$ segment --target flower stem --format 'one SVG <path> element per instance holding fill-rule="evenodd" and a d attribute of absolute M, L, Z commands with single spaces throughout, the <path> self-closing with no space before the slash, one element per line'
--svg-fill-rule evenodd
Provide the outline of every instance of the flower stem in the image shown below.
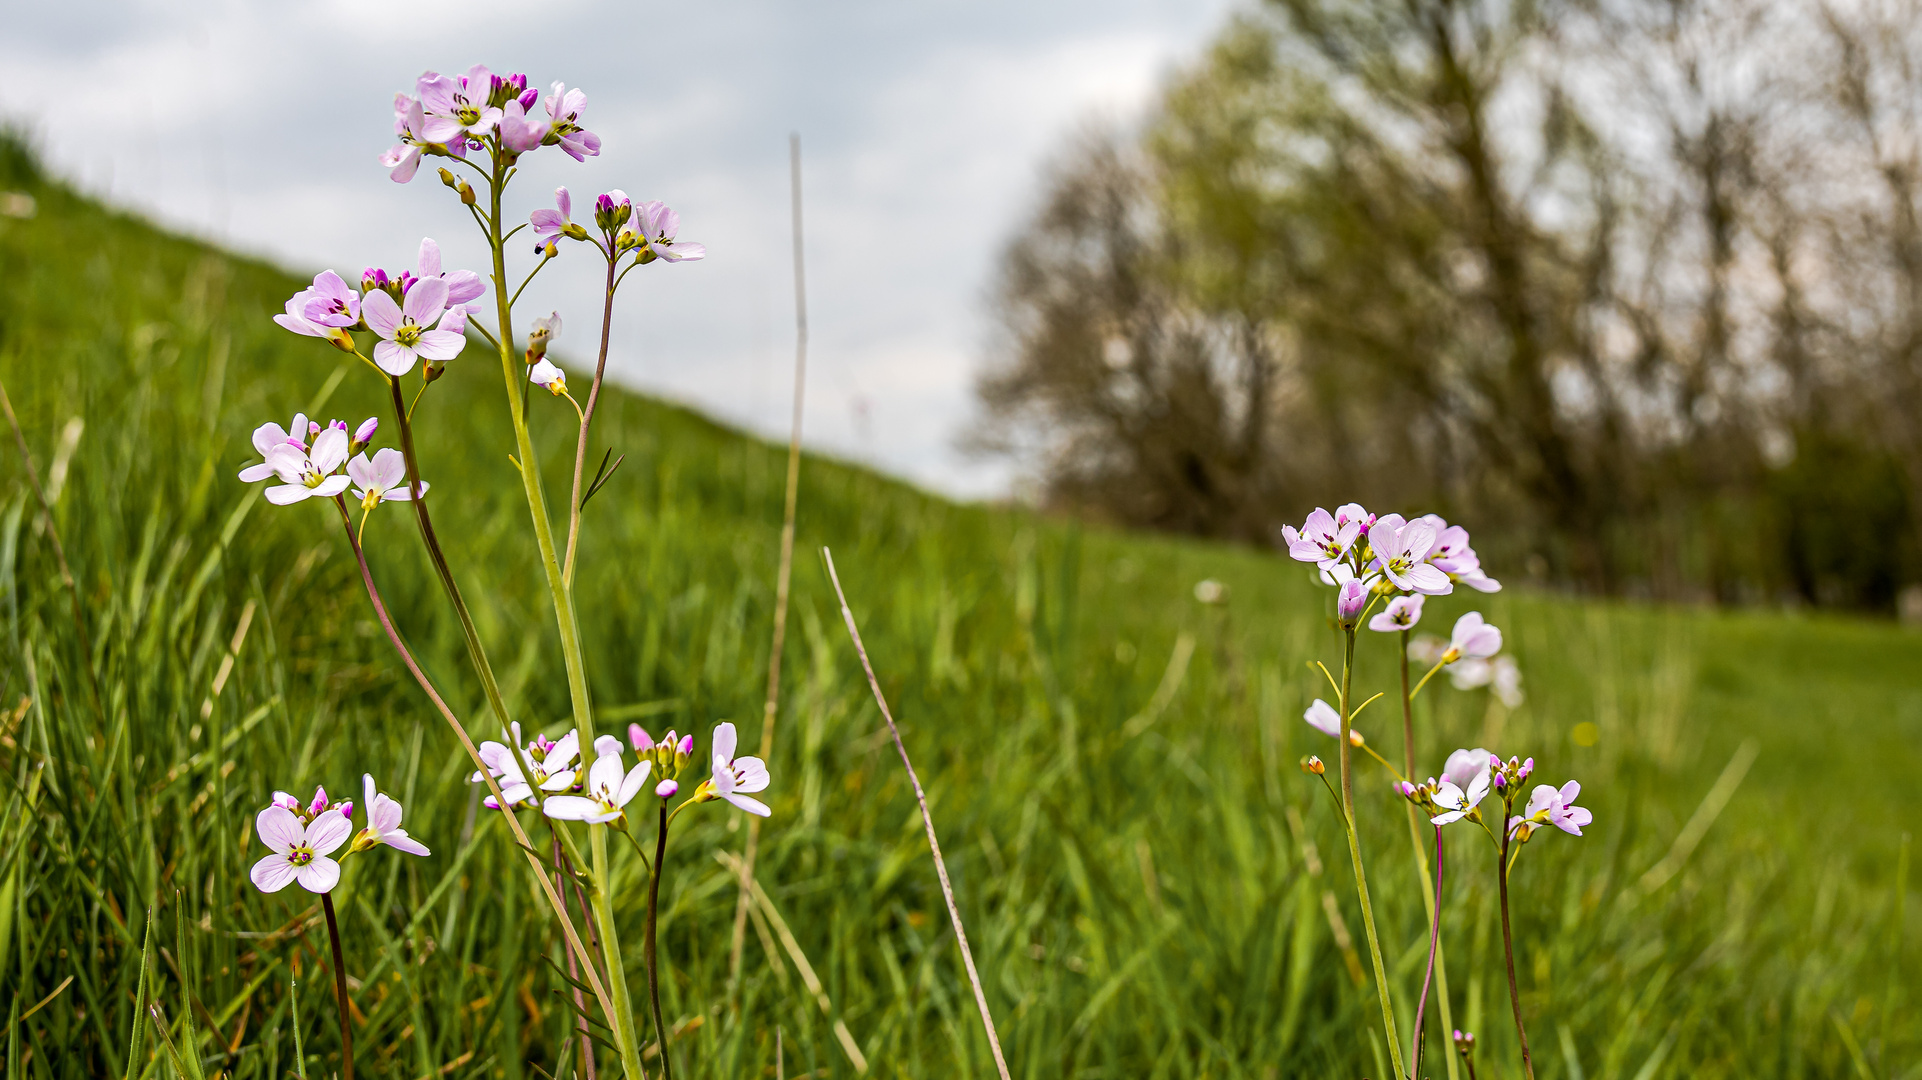
<path fill-rule="evenodd" d="M 570 702 L 580 748 L 592 747 L 594 738 L 591 703 L 572 592 L 562 574 L 535 447 L 527 425 L 522 389 L 525 382 L 514 348 L 511 299 L 506 290 L 505 245 L 501 227 L 501 200 L 509 169 L 496 148 L 489 185 L 490 210 L 487 222 L 497 314 L 499 349 L 521 476 L 543 568 L 554 607 L 559 639 L 568 681 Z M 605 830 L 590 830 L 591 875 L 596 886 L 591 898 L 598 923 L 612 1007 L 608 1010 L 624 1073 L 631 1080 L 643 1077 L 630 993 L 627 986 L 611 903 Z"/>
<path fill-rule="evenodd" d="M 1510 919 L 1509 890 L 1510 862 L 1508 857 L 1513 831 L 1506 826 L 1507 808 L 1505 804 L 1500 864 L 1498 870 L 1500 908 L 1507 977 L 1515 1023 L 1519 1039 L 1526 1080 L 1534 1080 L 1531 1058 L 1520 1006 L 1515 969 Z"/>
<path fill-rule="evenodd" d="M 585 408 L 581 413 L 569 508 L 569 524 L 565 558 L 562 577 L 571 590 L 574 579 L 582 510 L 582 488 L 590 425 L 598 402 L 609 345 L 617 259 L 609 256 L 602 324 L 598 357 Z"/>
<path fill-rule="evenodd" d="M 1408 1076 L 1403 1064 L 1383 960 L 1368 890 L 1353 809 L 1352 758 L 1350 741 L 1351 721 L 1350 702 L 1356 635 L 1355 628 L 1345 629 L 1344 659 L 1340 698 L 1341 731 L 1339 751 L 1341 804 L 1346 835 L 1350 849 L 1365 933 L 1370 951 L 1391 1061 L 1397 1077 Z"/>
<path fill-rule="evenodd" d="M 1418 1077 L 1423 1045 L 1423 1025 L 1430 984 L 1435 972 L 1439 939 L 1439 916 L 1443 878 L 1442 826 L 1434 826 L 1436 852 L 1434 902 L 1430 909 L 1431 919 L 1431 937 L 1428 961 L 1414 1022 L 1414 1031 L 1410 1057 L 1410 1077 Z"/>
<path fill-rule="evenodd" d="M 659 1044 L 663 1080 L 673 1080 L 667 1032 L 660 1007 L 657 956 L 657 920 L 659 887 L 664 860 L 670 821 L 667 805 L 663 802 L 659 810 L 659 825 L 656 852 L 650 877 L 643 946 L 652 1016 Z"/>
<path fill-rule="evenodd" d="M 320 894 L 330 941 L 336 986 L 337 1002 L 341 1032 L 343 1071 L 343 1080 L 353 1080 L 354 1072 L 349 1000 L 343 956 L 335 909 L 330 892 Z"/>
<path fill-rule="evenodd" d="M 353 529 L 343 498 L 336 496 L 335 504 L 340 514 L 372 605 L 379 621 L 407 668 L 456 735 L 500 806 L 517 844 L 560 921 L 564 937 L 571 948 L 583 956 L 588 954 L 566 912 L 565 903 L 552 887 L 535 851 L 495 779 L 482 760 L 463 726 L 427 678 L 394 626 L 371 576 L 371 572 Z M 610 997 L 590 964 L 586 969 L 587 980 L 605 1014 L 614 1015 Z M 637 1077 L 644 1075 L 637 1071 L 629 1075 Z"/>
<path fill-rule="evenodd" d="M 579 1032 L 583 1069 L 588 1080 L 595 1080 L 596 1074 L 592 1041 L 585 1012 L 585 1001 L 580 988 L 574 987 L 573 994 Z M 564 890 L 563 872 L 565 865 L 562 846 L 557 827 L 549 818 L 550 832 L 554 833 L 553 843 L 554 881 L 557 890 Z M 578 981 L 579 976 L 577 956 L 570 950 L 566 955 L 569 978 Z M 587 919 L 587 905 L 584 896 L 580 896 L 577 884 L 576 891 L 583 919 Z M 587 924 L 589 938 L 588 943 L 592 948 L 592 929 L 591 920 Z"/>
<path fill-rule="evenodd" d="M 1431 925 L 1430 966 L 1433 972 L 1441 1022 L 1445 1030 L 1452 1029 L 1446 974 L 1445 958 L 1439 945 L 1439 924 L 1441 904 L 1440 828 L 1436 837 L 1437 853 L 1433 897 L 1424 888 L 1423 897 Z M 1402 694 L 1405 756 L 1408 779 L 1412 782 L 1415 771 L 1415 753 L 1412 716 L 1412 701 L 1416 690 L 1411 690 L 1408 650 L 1410 631 L 1403 629 L 1400 633 L 1400 653 L 1399 666 Z M 1426 883 L 1430 878 L 1415 808 L 1411 802 L 1407 807 L 1412 849 L 1418 872 L 1418 880 Z M 1422 1043 L 1420 1012 L 1418 1008 L 1417 1025 L 1411 1057 L 1411 1076 L 1418 1070 Z M 1449 1080 L 1456 1080 L 1458 1074 L 1454 1056 L 1443 1054 Z M 1429 987 L 1425 979 L 1423 990 L 1424 1001 Z"/>

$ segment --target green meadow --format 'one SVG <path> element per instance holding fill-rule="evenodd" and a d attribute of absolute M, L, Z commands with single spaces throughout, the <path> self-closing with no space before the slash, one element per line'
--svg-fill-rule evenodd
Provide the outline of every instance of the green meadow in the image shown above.
<path fill-rule="evenodd" d="M 11 141 L 0 145 L 0 188 L 34 195 L 34 217 L 0 217 L 0 365 L 73 571 L 84 636 L 9 431 L 0 472 L 0 1001 L 7 1077 L 327 1077 L 341 1068 L 326 938 L 309 893 L 258 894 L 246 873 L 263 852 L 252 821 L 274 789 L 359 796 L 363 769 L 400 797 L 431 858 L 351 858 L 339 894 L 361 1076 L 532 1077 L 573 1070 L 558 941 L 501 822 L 478 805 L 469 763 L 381 635 L 330 507 L 272 507 L 236 478 L 260 422 L 384 414 L 383 387 L 339 353 L 268 321 L 304 278 L 164 232 L 47 180 Z M 822 1076 L 981 1077 L 993 1071 L 907 782 L 840 621 L 818 549 L 829 546 L 927 794 L 1010 1063 L 1016 1077 L 1383 1077 L 1387 1066 L 1345 847 L 1328 794 L 1297 762 L 1335 746 L 1300 720 L 1341 650 L 1313 570 L 1268 552 L 1082 527 L 1017 509 L 952 503 L 862 468 L 810 455 L 803 465 L 792 616 L 758 878 L 765 886 L 733 1001 L 726 973 L 743 819 L 719 803 L 682 818 L 662 889 L 663 992 L 677 1077 L 775 1076 Z M 1572 598 L 1523 584 L 1519 568 L 1491 566 L 1513 588 L 1431 601 L 1424 630 L 1476 607 L 1504 629 L 1527 695 L 1515 709 L 1437 678 L 1416 703 L 1421 775 L 1464 744 L 1535 758 L 1540 782 L 1579 779 L 1596 821 L 1580 839 L 1549 830 L 1526 845 L 1514 876 L 1518 978 L 1540 1078 L 1922 1077 L 1916 905 L 1903 902 L 1922 762 L 1922 634 L 1888 623 L 1821 614 L 1664 608 Z M 587 510 L 579 596 L 599 727 L 707 732 L 725 718 L 759 742 L 786 451 L 643 395 L 609 392 L 595 440 L 628 458 Z M 517 478 L 498 365 L 475 347 L 430 388 L 416 415 L 436 523 L 518 717 L 557 736 L 569 723 L 561 656 Z M 1452 1022 L 1477 1033 L 1479 1077 L 1519 1077 L 1487 842 L 1450 829 L 1443 929 Z M 365 526 L 370 563 L 402 630 L 477 739 L 494 736 L 455 621 L 403 509 L 381 508 Z M 1410 1031 L 1427 942 L 1407 818 L 1383 770 L 1362 758 L 1356 777 L 1363 840 L 1401 1031 Z M 564 490 L 575 421 L 564 401 L 532 402 L 549 493 Z M 616 848 L 616 912 L 639 980 L 643 869 Z M 1360 649 L 1357 688 L 1395 692 L 1395 647 L 1375 634 Z M 1399 726 L 1384 700 L 1356 724 L 1390 760 L 1400 760 Z M 1431 1018 L 1425 1075 L 1450 1076 L 1445 1032 Z M 1194 599 L 1203 577 L 1227 584 L 1225 605 Z"/>

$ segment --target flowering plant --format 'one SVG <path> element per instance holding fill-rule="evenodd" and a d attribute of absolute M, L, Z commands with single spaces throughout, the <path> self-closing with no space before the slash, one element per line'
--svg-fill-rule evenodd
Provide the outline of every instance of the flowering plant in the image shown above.
<path fill-rule="evenodd" d="M 1397 1077 L 1419 1077 L 1430 984 L 1435 984 L 1443 1029 L 1453 1028 L 1440 945 L 1444 826 L 1463 821 L 1479 826 L 1494 847 L 1510 996 L 1526 1077 L 1534 1074 L 1516 981 L 1509 909 L 1509 874 L 1522 846 L 1543 826 L 1553 826 L 1576 837 L 1593 820 L 1589 810 L 1574 805 L 1581 785 L 1537 785 L 1517 814 L 1522 789 L 1535 768 L 1534 758 L 1502 760 L 1486 748 L 1458 749 L 1448 756 L 1439 777 L 1417 784 L 1413 701 L 1434 675 L 1446 668 L 1458 688 L 1490 686 L 1508 708 L 1521 704 L 1520 674 L 1511 657 L 1501 655 L 1504 634 L 1475 610 L 1459 616 L 1447 642 L 1425 637 L 1409 640 L 1431 597 L 1449 596 L 1459 584 L 1484 594 L 1500 591 L 1500 582 L 1485 573 L 1464 529 L 1431 514 L 1411 520 L 1397 514 L 1374 515 L 1352 502 L 1331 513 L 1317 507 L 1300 528 L 1284 527 L 1281 540 L 1292 559 L 1315 563 L 1320 581 L 1335 588 L 1335 623 L 1345 642 L 1340 680 L 1321 664 L 1338 704 L 1317 697 L 1303 715 L 1310 727 L 1337 740 L 1338 783 L 1331 783 L 1320 757 L 1303 758 L 1303 771 L 1319 778 L 1337 803 L 1351 856 L 1391 1060 Z M 1370 755 L 1394 777 L 1391 789 L 1405 801 L 1429 922 L 1428 962 L 1406 1054 L 1399 1039 L 1356 823 L 1352 757 L 1354 749 Z M 1354 719 L 1375 697 L 1355 706 L 1351 695 L 1358 631 L 1364 622 L 1370 631 L 1398 635 L 1403 741 L 1402 768 L 1382 757 L 1353 726 Z M 1419 823 L 1424 816 L 1433 832 L 1434 864 L 1431 873 Z M 1454 1038 L 1463 1061 L 1468 1063 L 1474 1035 L 1455 1031 Z M 1482 808 L 1492 794 L 1501 804 L 1493 826 Z M 1411 678 L 1410 659 L 1429 665 L 1418 681 Z M 1446 1058 L 1451 1080 L 1455 1075 L 1455 1059 Z"/>
<path fill-rule="evenodd" d="M 366 267 L 354 281 L 328 269 L 288 300 L 276 324 L 360 359 L 369 375 L 385 384 L 397 446 L 370 447 L 384 420 L 319 423 L 297 414 L 289 427 L 264 422 L 252 435 L 260 460 L 239 473 L 244 482 L 274 481 L 264 494 L 275 505 L 331 501 L 355 557 L 371 606 L 400 658 L 468 755 L 489 808 L 502 814 L 565 940 L 570 977 L 590 992 L 600 1015 L 590 1018 L 580 994 L 582 1065 L 593 1075 L 589 1019 L 607 1032 L 625 1076 L 645 1076 L 610 884 L 610 834 L 627 836 L 649 877 L 643 948 L 655 1037 L 667 1046 L 658 995 L 656 909 L 671 820 L 690 807 L 721 800 L 761 817 L 771 809 L 750 796 L 770 786 L 763 761 L 734 755 L 737 735 L 728 722 L 714 729 L 711 774 L 675 806 L 680 773 L 694 752 L 693 736 L 633 739 L 639 762 L 627 768 L 620 739 L 596 732 L 573 589 L 583 510 L 614 468 L 584 474 L 616 297 L 628 274 L 642 265 L 699 262 L 706 249 L 680 237 L 680 216 L 660 201 L 635 202 L 618 189 L 597 196 L 591 222 L 574 222 L 568 190 L 523 218 L 507 209 L 504 195 L 532 153 L 554 146 L 577 163 L 599 155 L 602 140 L 583 126 L 587 94 L 556 81 L 545 96 L 522 73 L 499 75 L 478 64 L 459 77 L 427 72 L 393 102 L 395 143 L 380 159 L 394 183 L 409 183 L 430 158 L 441 162 L 437 178 L 469 214 L 485 243 L 488 270 L 444 269 L 441 245 L 425 238 L 412 271 Z M 511 456 L 521 478 L 559 635 L 572 706 L 569 731 L 524 741 L 437 537 L 415 447 L 414 414 L 423 397 L 469 347 L 472 333 L 498 354 L 515 441 Z M 370 558 L 388 542 L 365 531 L 376 509 L 390 502 L 405 505 L 463 630 L 469 659 L 503 741 L 477 744 L 412 655 L 380 593 Z M 322 897 L 338 961 L 339 943 L 330 894 L 341 880 L 340 847 L 349 855 L 381 846 L 427 858 L 430 849 L 401 827 L 401 804 L 376 789 L 370 776 L 365 783 L 366 826 L 354 834 L 350 806 L 329 807 L 323 792 L 305 807 L 280 794 L 258 817 L 259 836 L 272 853 L 254 866 L 254 884 L 270 893 L 295 882 Z M 562 328 L 558 312 L 534 320 L 522 346 L 514 327 L 515 304 L 528 283 L 569 245 L 585 242 L 604 264 L 600 347 L 583 402 L 547 350 Z M 576 448 L 571 489 L 556 522 L 533 440 L 536 385 L 571 404 Z M 580 906 L 571 911 L 527 829 L 544 820 L 552 835 L 553 863 L 585 885 Z M 652 860 L 632 832 L 648 815 L 630 814 L 644 789 L 659 807 Z M 510 241 L 531 227 L 534 261 L 516 284 L 507 274 Z M 351 1080 L 353 1067 L 344 976 L 337 985 L 343 1019 L 344 1073 Z M 673 1065 L 663 1053 L 659 1071 L 671 1078 Z"/>

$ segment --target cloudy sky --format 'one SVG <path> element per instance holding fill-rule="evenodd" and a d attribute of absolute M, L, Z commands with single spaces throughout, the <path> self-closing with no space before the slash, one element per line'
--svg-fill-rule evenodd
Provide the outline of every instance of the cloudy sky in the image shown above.
<path fill-rule="evenodd" d="M 609 369 L 622 382 L 681 400 L 758 431 L 785 435 L 793 334 L 787 207 L 787 133 L 803 136 L 812 353 L 805 424 L 808 442 L 962 496 L 998 495 L 1010 483 L 1007 464 L 968 460 L 953 445 L 972 414 L 971 380 L 990 339 L 985 297 L 997 253 L 1036 201 L 1041 166 L 1078 124 L 1136 118 L 1172 67 L 1194 58 L 1225 19 L 1233 0 L 950 0 L 784 4 L 768 0 L 672 5 L 550 0 L 541 4 L 369 2 L 273 3 L 65 0 L 14 10 L 0 43 L 0 113 L 32 128 L 58 172 L 165 222 L 301 270 L 410 266 L 422 235 L 439 239 L 451 265 L 484 269 L 485 246 L 429 168 L 407 187 L 390 183 L 376 158 L 391 141 L 391 98 L 425 68 L 458 73 L 475 61 L 587 90 L 586 125 L 605 139 L 604 155 L 581 165 L 552 149 L 531 156 L 508 197 L 523 216 L 565 183 L 582 203 L 609 187 L 668 202 L 683 214 L 682 236 L 709 245 L 704 264 L 647 267 L 630 278 L 618 307 Z M 545 271 L 523 301 L 567 318 L 563 352 L 578 357 L 597 330 L 597 271 L 578 252 Z"/>

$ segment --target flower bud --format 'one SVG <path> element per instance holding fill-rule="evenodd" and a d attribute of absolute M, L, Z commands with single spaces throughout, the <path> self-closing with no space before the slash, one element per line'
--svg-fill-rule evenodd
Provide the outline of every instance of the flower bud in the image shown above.
<path fill-rule="evenodd" d="M 584 227 L 578 223 L 569 221 L 561 230 L 562 234 L 572 239 L 582 241 L 588 239 L 588 234 Z"/>
<path fill-rule="evenodd" d="M 300 801 L 297 797 L 285 792 L 275 791 L 270 804 L 298 813 L 302 808 Z"/>
<path fill-rule="evenodd" d="M 350 799 L 341 803 L 336 807 L 343 816 L 351 818 L 354 808 L 354 804 Z"/>
<path fill-rule="evenodd" d="M 442 183 L 447 187 L 451 189 L 457 189 L 457 181 L 455 176 L 448 168 L 442 167 L 438 171 L 439 177 Z"/>
<path fill-rule="evenodd" d="M 636 752 L 642 754 L 646 754 L 654 748 L 654 743 L 650 735 L 637 723 L 629 723 L 628 732 L 630 742 Z"/>
<path fill-rule="evenodd" d="M 658 798 L 665 799 L 673 797 L 679 790 L 678 780 L 670 778 L 662 781 L 655 787 L 655 794 Z"/>
<path fill-rule="evenodd" d="M 379 425 L 378 417 L 366 419 L 356 430 L 350 442 L 350 454 L 358 452 L 369 444 Z"/>
<path fill-rule="evenodd" d="M 1356 747 L 1360 747 L 1364 745 L 1365 739 L 1360 731 L 1351 727 L 1349 735 L 1351 744 Z"/>
<path fill-rule="evenodd" d="M 324 787 L 317 787 L 315 795 L 308 808 L 308 814 L 317 815 L 325 811 L 329 804 Z"/>
<path fill-rule="evenodd" d="M 1337 621 L 1343 629 L 1351 629 L 1355 626 L 1368 601 L 1368 590 L 1360 580 L 1352 579 L 1341 584 L 1337 597 Z"/>
<path fill-rule="evenodd" d="M 426 384 L 437 380 L 444 374 L 446 365 L 444 361 L 430 361 L 423 366 L 423 379 Z"/>
<path fill-rule="evenodd" d="M 1326 766 L 1318 756 L 1311 755 L 1302 759 L 1301 766 L 1304 772 L 1315 775 L 1325 775 Z"/>
<path fill-rule="evenodd" d="M 677 773 L 691 757 L 694 743 L 693 736 L 690 734 L 685 736 L 677 746 L 675 750 L 674 767 Z"/>
<path fill-rule="evenodd" d="M 477 196 L 472 186 L 466 180 L 461 180 L 456 188 L 462 203 L 471 206 L 476 204 Z"/>

